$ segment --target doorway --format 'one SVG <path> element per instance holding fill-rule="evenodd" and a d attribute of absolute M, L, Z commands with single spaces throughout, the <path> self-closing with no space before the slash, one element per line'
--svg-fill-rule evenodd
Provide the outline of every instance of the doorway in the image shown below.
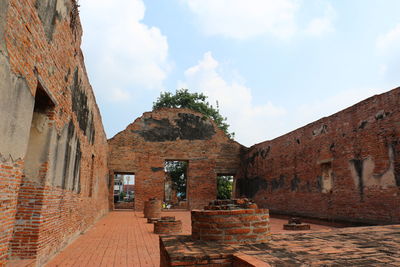
<path fill-rule="evenodd" d="M 167 209 L 172 209 L 170 208 L 179 209 L 187 209 L 187 179 L 188 161 L 170 160 L 166 160 L 164 167 L 165 172 L 164 187 L 164 202 L 163 207 Z"/>
<path fill-rule="evenodd" d="M 113 197 L 114 205 L 114 209 L 134 209 L 135 191 L 135 173 L 114 173 Z"/>

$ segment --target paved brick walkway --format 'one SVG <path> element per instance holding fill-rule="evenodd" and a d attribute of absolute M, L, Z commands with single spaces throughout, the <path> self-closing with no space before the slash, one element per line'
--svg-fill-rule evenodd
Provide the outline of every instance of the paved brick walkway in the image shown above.
<path fill-rule="evenodd" d="M 49 262 L 46 266 L 112 266 L 159 266 L 159 260 L 158 235 L 153 234 L 153 224 L 147 224 L 147 220 L 143 217 L 143 213 L 128 211 L 115 211 L 110 213 L 98 222 L 88 231 L 76 240 Z M 188 212 L 176 212 L 173 214 L 178 219 L 187 220 Z M 184 234 L 189 234 L 190 230 L 187 224 L 184 227 Z"/>
<path fill-rule="evenodd" d="M 115 211 L 110 213 L 99 221 L 90 229 L 61 252 L 46 265 L 47 267 L 54 266 L 129 266 L 141 267 L 152 266 L 159 267 L 159 240 L 158 235 L 153 234 L 153 224 L 148 224 L 146 220 L 141 212 L 126 211 Z M 183 224 L 183 231 L 182 235 L 190 235 L 191 229 L 190 212 L 185 211 L 175 212 L 164 212 L 163 215 L 175 216 L 177 220 L 182 220 Z M 271 219 L 271 229 L 273 233 L 286 232 L 282 230 L 282 225 L 288 221 L 277 219 Z M 331 228 L 326 226 L 312 225 L 312 229 L 317 230 L 325 230 L 329 231 Z"/>

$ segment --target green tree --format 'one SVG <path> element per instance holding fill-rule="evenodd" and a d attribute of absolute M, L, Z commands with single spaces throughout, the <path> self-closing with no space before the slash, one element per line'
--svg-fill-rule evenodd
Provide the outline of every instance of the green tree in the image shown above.
<path fill-rule="evenodd" d="M 233 177 L 231 176 L 217 176 L 217 199 L 230 199 L 232 194 L 233 182 Z"/>
<path fill-rule="evenodd" d="M 227 119 L 220 114 L 219 110 L 218 101 L 216 104 L 216 109 L 205 100 L 209 98 L 202 93 L 190 93 L 188 89 L 179 89 L 173 94 L 169 92 L 161 92 L 160 96 L 158 97 L 156 102 L 153 102 L 153 110 L 161 108 L 188 108 L 203 114 L 206 117 L 212 119 L 216 123 L 218 127 L 226 133 L 229 138 L 234 139 L 234 133 L 229 133 L 228 130 L 229 126 L 226 122 Z"/>
<path fill-rule="evenodd" d="M 173 183 L 173 186 L 177 193 L 180 197 L 182 199 L 186 199 L 186 192 L 187 182 L 186 175 L 188 163 L 185 161 L 166 161 L 165 166 L 165 170 L 170 176 Z"/>

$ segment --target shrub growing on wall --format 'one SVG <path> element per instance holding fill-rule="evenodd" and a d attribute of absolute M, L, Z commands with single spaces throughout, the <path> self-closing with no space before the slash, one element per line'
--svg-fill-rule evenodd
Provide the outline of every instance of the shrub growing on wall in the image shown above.
<path fill-rule="evenodd" d="M 231 176 L 217 176 L 217 199 L 230 199 L 232 194 L 233 181 L 233 177 Z"/>
<path fill-rule="evenodd" d="M 188 89 L 179 89 L 173 94 L 169 92 L 161 92 L 160 96 L 158 97 L 156 102 L 153 102 L 153 110 L 161 108 L 188 108 L 203 114 L 206 117 L 212 119 L 216 123 L 218 127 L 226 133 L 229 138 L 234 139 L 234 133 L 229 133 L 228 129 L 230 125 L 226 123 L 227 118 L 222 116 L 219 111 L 218 103 L 217 101 L 216 109 L 205 100 L 209 98 L 202 93 L 190 93 Z"/>

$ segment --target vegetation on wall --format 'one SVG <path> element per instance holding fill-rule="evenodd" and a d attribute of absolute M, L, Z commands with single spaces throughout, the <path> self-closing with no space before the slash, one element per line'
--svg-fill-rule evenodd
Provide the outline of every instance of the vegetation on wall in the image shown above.
<path fill-rule="evenodd" d="M 206 117 L 212 119 L 216 123 L 218 127 L 226 133 L 229 138 L 234 139 L 234 133 L 229 133 L 228 129 L 230 125 L 226 123 L 227 118 L 222 116 L 219 111 L 218 101 L 216 104 L 216 108 L 212 105 L 211 105 L 206 101 L 208 97 L 202 93 L 192 93 L 187 89 L 179 89 L 173 94 L 169 92 L 161 92 L 160 96 L 158 97 L 156 102 L 153 102 L 153 110 L 161 108 L 188 108 L 203 114 Z"/>
<path fill-rule="evenodd" d="M 231 176 L 217 176 L 217 199 L 230 199 L 232 195 L 233 181 L 233 177 Z"/>
<path fill-rule="evenodd" d="M 166 161 L 165 164 L 165 170 L 169 175 L 170 176 L 173 183 L 173 187 L 180 199 L 186 199 L 186 195 L 187 181 L 186 177 L 188 162 L 184 161 Z"/>

